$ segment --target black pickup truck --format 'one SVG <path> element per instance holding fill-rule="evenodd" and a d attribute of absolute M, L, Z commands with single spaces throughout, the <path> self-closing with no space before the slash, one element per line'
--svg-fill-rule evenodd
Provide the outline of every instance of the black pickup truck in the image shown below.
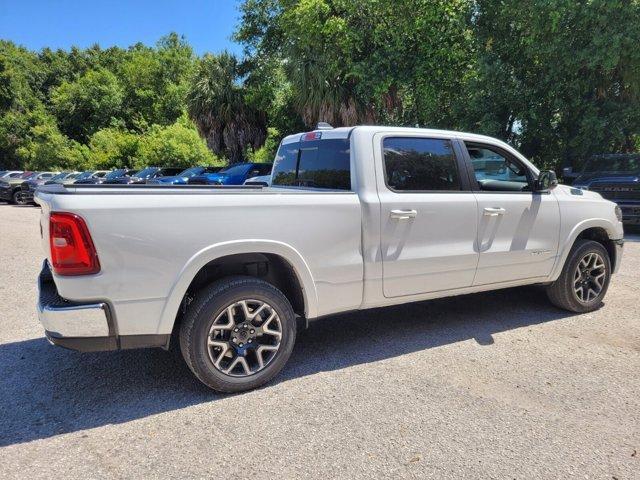
<path fill-rule="evenodd" d="M 623 220 L 624 224 L 640 225 L 640 154 L 606 154 L 592 157 L 587 161 L 582 172 L 573 182 L 574 187 L 598 192 L 605 198 L 615 202 L 620 206 L 623 214 Z"/>

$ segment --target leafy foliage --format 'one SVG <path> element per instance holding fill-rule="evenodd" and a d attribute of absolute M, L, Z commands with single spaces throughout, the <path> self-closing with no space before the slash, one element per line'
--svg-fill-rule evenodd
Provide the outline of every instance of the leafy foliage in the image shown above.
<path fill-rule="evenodd" d="M 200 61 L 197 72 L 188 95 L 189 112 L 200 132 L 213 152 L 219 155 L 227 152 L 230 161 L 235 162 L 243 159 L 245 147 L 248 145 L 257 149 L 265 142 L 267 131 L 265 114 L 246 102 L 244 89 L 240 82 L 240 70 L 236 58 L 225 52 L 217 56 L 208 54 Z"/>

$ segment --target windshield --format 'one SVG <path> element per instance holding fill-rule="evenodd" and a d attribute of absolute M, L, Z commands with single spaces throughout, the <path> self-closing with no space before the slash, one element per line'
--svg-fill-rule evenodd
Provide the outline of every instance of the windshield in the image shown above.
<path fill-rule="evenodd" d="M 189 178 L 199 174 L 204 170 L 202 167 L 192 167 L 185 170 L 184 170 L 177 175 L 180 177 L 189 177 Z"/>
<path fill-rule="evenodd" d="M 251 166 L 250 164 L 239 164 L 241 165 L 230 166 L 219 171 L 221 172 L 218 173 L 223 173 L 227 175 L 241 175 L 247 172 L 248 170 Z"/>
<path fill-rule="evenodd" d="M 55 181 L 53 180 L 58 180 L 63 179 L 70 174 L 68 173 L 70 172 L 62 172 L 52 177 L 50 180 Z"/>
<path fill-rule="evenodd" d="M 105 175 L 105 179 L 109 180 L 114 179 L 120 177 L 124 175 L 126 171 L 125 169 L 117 169 Z"/>
<path fill-rule="evenodd" d="M 605 155 L 607 156 L 593 157 L 587 162 L 583 171 L 588 173 L 599 172 L 611 172 L 615 173 L 632 172 L 636 172 L 640 171 L 640 155 Z"/>
<path fill-rule="evenodd" d="M 77 178 L 79 180 L 86 179 L 92 176 L 93 172 L 94 171 L 84 171 L 86 172 L 82 172 Z"/>
<path fill-rule="evenodd" d="M 150 176 L 155 173 L 158 169 L 157 167 L 149 167 L 142 170 L 134 176 L 137 178 L 146 178 Z"/>

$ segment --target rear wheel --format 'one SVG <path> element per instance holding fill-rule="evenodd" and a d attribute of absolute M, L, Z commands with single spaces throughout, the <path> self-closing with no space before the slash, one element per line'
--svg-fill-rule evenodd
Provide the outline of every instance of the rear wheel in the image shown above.
<path fill-rule="evenodd" d="M 589 240 L 578 240 L 572 249 L 566 261 L 560 277 L 552 284 L 547 287 L 547 293 L 549 298 L 554 305 L 573 312 L 582 313 L 598 309 L 601 305 L 609 285 L 611 273 L 611 264 L 607 250 L 600 243 Z"/>
<path fill-rule="evenodd" d="M 237 392 L 255 388 L 269 381 L 283 368 L 292 351 L 296 334 L 296 325 L 294 312 L 286 297 L 273 285 L 252 277 L 231 277 L 216 282 L 200 291 L 189 307 L 180 329 L 180 346 L 184 359 L 197 378 L 211 388 L 221 392 Z"/>

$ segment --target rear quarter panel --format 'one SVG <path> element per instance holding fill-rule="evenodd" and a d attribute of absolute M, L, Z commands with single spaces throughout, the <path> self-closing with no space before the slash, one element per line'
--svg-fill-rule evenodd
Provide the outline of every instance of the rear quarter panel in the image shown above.
<path fill-rule="evenodd" d="M 114 309 L 119 334 L 169 334 L 184 291 L 201 265 L 224 254 L 243 253 L 253 248 L 269 253 L 285 253 L 295 268 L 307 269 L 306 273 L 297 273 L 304 283 L 307 314 L 309 318 L 359 307 L 362 300 L 361 212 L 356 193 L 304 192 L 273 189 L 255 192 L 177 193 L 136 192 L 99 194 L 53 195 L 39 194 L 43 208 L 43 249 L 48 253 L 48 215 L 52 210 L 76 213 L 85 219 L 96 247 L 102 270 L 98 275 L 75 277 L 54 277 L 61 296 L 76 301 L 107 300 Z"/>

